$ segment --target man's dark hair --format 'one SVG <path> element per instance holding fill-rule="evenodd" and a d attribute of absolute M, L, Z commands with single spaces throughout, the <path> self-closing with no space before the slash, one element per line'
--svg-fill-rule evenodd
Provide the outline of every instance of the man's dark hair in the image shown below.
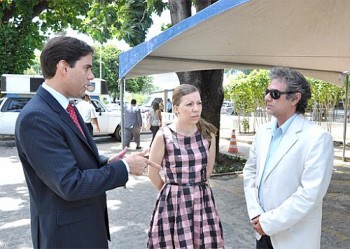
<path fill-rule="evenodd" d="M 86 94 L 82 97 L 83 101 L 87 96 L 90 100 L 90 96 L 87 94 Z"/>
<path fill-rule="evenodd" d="M 72 69 L 75 65 L 76 61 L 80 60 L 83 57 L 89 54 L 93 54 L 93 48 L 83 41 L 72 37 L 66 36 L 60 36 L 51 39 L 45 46 L 42 52 L 40 57 L 41 67 L 44 78 L 50 79 L 55 76 L 57 65 L 59 61 L 63 60 L 67 62 Z"/>
<path fill-rule="evenodd" d="M 137 102 L 136 99 L 132 99 L 131 102 L 132 105 L 136 105 Z"/>

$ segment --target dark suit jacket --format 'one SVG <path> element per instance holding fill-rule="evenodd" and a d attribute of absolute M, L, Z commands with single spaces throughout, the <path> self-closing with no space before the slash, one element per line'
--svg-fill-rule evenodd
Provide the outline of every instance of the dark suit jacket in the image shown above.
<path fill-rule="evenodd" d="M 66 111 L 50 93 L 40 86 L 36 94 L 22 110 L 17 120 L 15 133 L 18 152 L 23 168 L 30 195 L 31 229 L 34 248 L 108 248 L 109 233 L 105 191 L 125 185 L 128 180 L 128 172 L 122 161 L 104 165 L 100 163 L 97 148 L 79 114 L 78 119 L 85 133 L 86 137 L 82 135 Z"/>

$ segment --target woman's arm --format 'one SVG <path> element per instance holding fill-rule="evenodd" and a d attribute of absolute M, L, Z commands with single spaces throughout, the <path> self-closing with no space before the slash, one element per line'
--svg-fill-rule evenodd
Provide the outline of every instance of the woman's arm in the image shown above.
<path fill-rule="evenodd" d="M 161 112 L 159 109 L 158 111 L 159 125 L 161 128 L 162 124 L 162 117 Z"/>
<path fill-rule="evenodd" d="M 152 143 L 149 156 L 149 160 L 161 165 L 162 161 L 164 157 L 165 145 L 164 146 L 163 134 L 161 130 L 158 130 L 154 139 Z M 159 173 L 161 171 L 160 170 L 153 167 L 149 167 L 148 177 L 149 177 L 151 181 L 155 188 L 159 191 L 162 187 L 164 183 L 164 182 Z"/>
<path fill-rule="evenodd" d="M 212 174 L 214 168 L 216 152 L 216 139 L 214 134 L 212 134 L 211 144 L 209 152 L 209 155 L 207 169 L 207 179 L 209 179 Z"/>

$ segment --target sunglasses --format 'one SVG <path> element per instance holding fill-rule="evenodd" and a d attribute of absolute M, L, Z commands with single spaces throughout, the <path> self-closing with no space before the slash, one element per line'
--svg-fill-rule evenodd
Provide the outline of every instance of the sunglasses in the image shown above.
<path fill-rule="evenodd" d="M 266 89 L 265 92 L 265 97 L 268 94 L 270 94 L 271 98 L 276 100 L 280 98 L 282 96 L 280 95 L 288 94 L 297 93 L 293 91 L 282 92 L 276 89 Z"/>

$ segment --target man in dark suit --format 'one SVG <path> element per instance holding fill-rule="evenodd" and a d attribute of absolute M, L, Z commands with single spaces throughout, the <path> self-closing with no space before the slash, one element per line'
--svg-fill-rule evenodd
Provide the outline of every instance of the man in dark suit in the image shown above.
<path fill-rule="evenodd" d="M 92 70 L 92 48 L 84 42 L 74 38 L 62 36 L 51 39 L 46 45 L 41 54 L 41 65 L 45 81 L 36 94 L 21 112 L 17 120 L 15 133 L 18 152 L 23 168 L 30 196 L 31 229 L 34 248 L 108 248 L 109 232 L 106 199 L 106 191 L 125 185 L 128 180 L 128 174 L 141 175 L 147 165 L 158 167 L 144 157 L 145 151 L 125 157 L 126 149 L 118 154 L 108 158 L 101 157 L 93 140 L 77 109 L 69 104 L 68 97 L 81 97 L 85 95 L 86 86 L 94 77 Z"/>

